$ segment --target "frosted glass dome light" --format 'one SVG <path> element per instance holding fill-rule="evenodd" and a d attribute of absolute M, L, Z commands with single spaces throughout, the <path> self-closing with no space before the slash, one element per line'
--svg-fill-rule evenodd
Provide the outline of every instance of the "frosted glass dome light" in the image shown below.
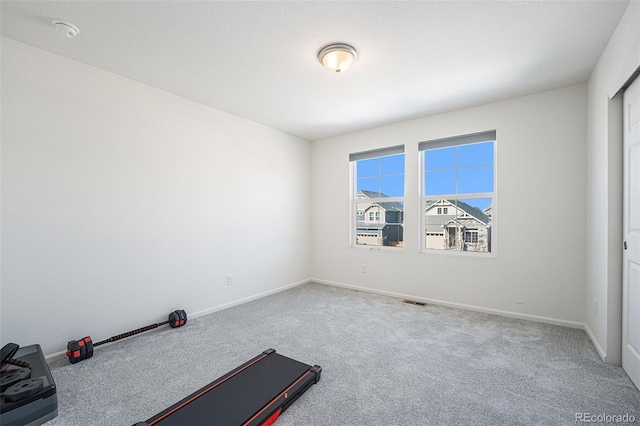
<path fill-rule="evenodd" d="M 357 52 L 351 45 L 335 43 L 337 44 L 331 44 L 324 47 L 318 52 L 318 59 L 327 70 L 333 73 L 339 73 L 344 71 L 350 67 L 357 59 Z"/>

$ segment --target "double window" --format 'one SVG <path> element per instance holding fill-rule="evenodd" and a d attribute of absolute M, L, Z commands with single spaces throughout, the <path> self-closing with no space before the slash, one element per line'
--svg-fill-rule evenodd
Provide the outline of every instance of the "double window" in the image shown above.
<path fill-rule="evenodd" d="M 494 131 L 423 142 L 419 144 L 421 167 L 421 230 L 421 245 L 424 250 L 441 250 L 491 253 L 493 236 L 491 213 L 495 199 L 495 143 L 496 133 Z"/>
<path fill-rule="evenodd" d="M 495 243 L 495 213 L 495 131 L 422 142 L 418 145 L 420 163 L 420 214 L 419 239 L 422 252 L 441 251 L 491 253 Z M 351 245 L 358 247 L 404 247 L 405 163 L 404 145 L 382 149 L 350 154 L 350 163 L 352 180 L 351 213 Z"/>
<path fill-rule="evenodd" d="M 351 216 L 351 236 L 352 245 L 358 246 L 389 247 L 404 247 L 404 177 L 405 173 L 404 146 L 396 146 L 379 150 L 350 154 L 351 173 L 353 178 Z"/>

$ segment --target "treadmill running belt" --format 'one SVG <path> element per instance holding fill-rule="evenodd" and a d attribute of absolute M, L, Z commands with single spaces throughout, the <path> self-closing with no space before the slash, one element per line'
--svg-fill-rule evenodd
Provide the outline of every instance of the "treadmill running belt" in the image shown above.
<path fill-rule="evenodd" d="M 276 353 L 272 350 L 268 350 L 189 396 L 148 420 L 146 424 L 150 426 L 172 426 L 227 425 L 232 426 L 270 424 L 267 420 L 275 421 L 278 415 L 273 413 L 283 411 L 313 384 L 319 380 L 321 368 L 317 366 L 313 367 Z"/>

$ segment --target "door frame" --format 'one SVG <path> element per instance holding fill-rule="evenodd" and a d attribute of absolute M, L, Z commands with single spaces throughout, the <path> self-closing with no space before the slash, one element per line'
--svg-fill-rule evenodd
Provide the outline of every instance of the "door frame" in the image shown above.
<path fill-rule="evenodd" d="M 622 366 L 638 389 L 640 389 L 640 357 L 628 353 L 635 350 L 627 348 L 630 339 L 627 334 L 631 317 L 629 310 L 629 303 L 628 299 L 631 292 L 629 288 L 630 263 L 629 261 L 630 253 L 627 246 L 629 235 L 628 228 L 630 224 L 628 216 L 630 212 L 629 205 L 631 201 L 630 190 L 630 185 L 631 179 L 629 167 L 629 151 L 628 147 L 631 142 L 626 140 L 629 136 L 629 131 L 626 127 L 628 124 L 629 114 L 626 96 L 627 90 L 631 85 L 635 84 L 634 90 L 637 90 L 638 99 L 640 103 L 640 78 L 637 77 L 640 73 L 640 67 L 632 76 L 625 85 L 621 91 L 623 96 L 623 130 L 622 134 L 623 138 L 623 224 L 622 228 L 623 238 L 622 257 L 623 261 L 622 290 L 622 331 L 621 350 Z M 640 303 L 633 308 L 640 310 Z M 636 247 L 631 247 L 632 250 L 640 250 Z"/>

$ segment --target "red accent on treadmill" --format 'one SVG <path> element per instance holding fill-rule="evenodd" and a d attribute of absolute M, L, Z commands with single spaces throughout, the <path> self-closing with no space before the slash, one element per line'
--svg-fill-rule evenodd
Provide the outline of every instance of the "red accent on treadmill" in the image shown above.
<path fill-rule="evenodd" d="M 274 424 L 278 418 L 281 413 L 282 408 L 278 408 L 278 409 L 273 415 L 263 422 L 261 426 L 270 426 Z"/>
<path fill-rule="evenodd" d="M 69 349 L 66 353 L 67 358 L 68 357 L 71 356 L 72 353 Z"/>
<path fill-rule="evenodd" d="M 299 382 L 305 377 L 312 373 L 308 370 L 302 375 L 294 382 L 287 388 L 274 398 L 265 406 L 257 413 L 251 418 L 242 425 L 245 426 L 249 424 L 256 418 L 270 407 L 275 403 L 278 402 L 279 398 L 284 396 L 285 400 L 289 391 Z"/>
<path fill-rule="evenodd" d="M 80 340 L 82 341 L 78 341 L 78 345 L 81 347 L 85 345 L 85 344 L 84 340 Z"/>
<path fill-rule="evenodd" d="M 79 358 L 80 356 L 80 351 L 78 350 L 79 351 L 74 351 L 73 353 L 73 357 L 75 358 Z"/>

